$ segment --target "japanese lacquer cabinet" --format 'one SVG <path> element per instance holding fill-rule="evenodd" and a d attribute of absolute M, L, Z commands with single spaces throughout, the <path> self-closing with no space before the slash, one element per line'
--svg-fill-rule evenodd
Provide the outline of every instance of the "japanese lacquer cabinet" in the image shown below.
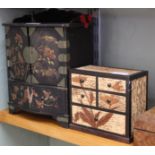
<path fill-rule="evenodd" d="M 31 23 L 27 24 L 21 24 L 14 23 L 10 24 L 5 24 L 6 38 L 6 44 L 7 58 L 8 70 L 9 92 L 9 106 L 10 112 L 14 113 L 20 110 L 28 111 L 29 112 L 47 115 L 51 116 L 63 125 L 65 126 L 68 125 L 68 119 L 69 115 L 68 106 L 69 99 L 68 88 L 68 82 L 69 78 L 68 74 L 69 68 L 91 63 L 93 63 L 92 49 L 92 43 L 91 28 L 85 28 L 80 24 L 35 24 Z"/>
<path fill-rule="evenodd" d="M 71 122 L 70 127 L 84 131 L 89 132 L 106 137 L 126 142 L 131 142 L 133 135 L 133 124 L 138 115 L 142 113 L 146 110 L 147 102 L 147 83 L 148 75 L 147 71 L 134 70 L 114 68 L 107 67 L 103 67 L 88 65 L 90 66 L 86 66 L 72 69 L 71 74 Z"/>

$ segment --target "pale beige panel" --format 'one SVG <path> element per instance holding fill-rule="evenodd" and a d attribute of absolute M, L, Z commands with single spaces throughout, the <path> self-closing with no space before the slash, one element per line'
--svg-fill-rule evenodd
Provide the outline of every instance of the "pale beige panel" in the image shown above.
<path fill-rule="evenodd" d="M 146 94 L 147 82 L 147 78 L 145 75 L 144 77 L 136 79 L 132 81 L 132 86 L 131 84 L 132 90 L 131 96 L 132 104 L 132 129 L 133 131 L 133 126 L 135 121 L 138 116 L 146 110 Z"/>
<path fill-rule="evenodd" d="M 99 83 L 98 81 L 98 86 L 99 90 L 109 91 L 121 93 L 126 93 L 126 81 L 124 80 L 115 79 L 109 78 L 105 78 L 99 77 L 98 79 Z"/>
<path fill-rule="evenodd" d="M 96 92 L 94 91 L 90 91 L 83 89 L 72 88 L 72 102 L 77 103 L 78 103 L 91 106 L 96 106 Z"/>
<path fill-rule="evenodd" d="M 67 41 L 61 41 L 63 40 L 57 42 L 58 48 L 62 48 L 66 49 L 68 44 L 67 45 Z"/>
<path fill-rule="evenodd" d="M 102 111 L 97 110 L 93 110 L 89 108 L 86 108 L 78 106 L 72 106 L 72 121 L 73 123 L 85 126 L 90 127 L 97 129 L 104 130 L 109 132 L 116 133 L 121 135 L 125 135 L 126 132 L 125 127 L 126 126 L 125 119 L 125 115 L 116 114 L 114 113 L 110 113 Z"/>
<path fill-rule="evenodd" d="M 79 67 L 78 69 L 80 70 L 84 70 L 96 72 L 107 73 L 121 75 L 130 75 L 141 72 L 142 71 L 136 70 L 122 69 L 118 68 L 108 67 L 104 67 L 91 65 L 87 65 L 88 66 Z"/>
<path fill-rule="evenodd" d="M 126 97 L 122 96 L 116 95 L 105 93 L 99 92 L 98 99 L 99 97 L 99 107 L 102 108 L 103 108 L 116 111 L 122 112 L 126 112 Z"/>
<path fill-rule="evenodd" d="M 77 86 L 83 88 L 89 88 L 96 89 L 96 78 L 97 77 L 88 75 L 78 74 L 72 73 L 71 78 L 71 83 L 73 86 Z"/>
<path fill-rule="evenodd" d="M 68 62 L 70 59 L 70 54 L 66 53 L 64 54 L 59 54 L 58 57 L 59 62 Z"/>
<path fill-rule="evenodd" d="M 55 29 L 61 37 L 64 37 L 64 31 L 62 27 L 55 27 Z"/>

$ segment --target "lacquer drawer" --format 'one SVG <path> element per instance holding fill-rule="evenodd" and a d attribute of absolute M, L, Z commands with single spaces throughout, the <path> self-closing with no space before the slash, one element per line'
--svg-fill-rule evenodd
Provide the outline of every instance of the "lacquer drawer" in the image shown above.
<path fill-rule="evenodd" d="M 72 102 L 75 103 L 87 105 L 92 106 L 96 106 L 96 92 L 94 91 L 86 90 L 84 89 L 72 88 Z"/>
<path fill-rule="evenodd" d="M 115 79 L 109 78 L 99 77 L 98 80 L 98 89 L 101 90 L 114 92 L 121 93 L 126 93 L 126 82 L 125 80 Z"/>
<path fill-rule="evenodd" d="M 72 73 L 71 76 L 71 83 L 73 86 L 77 86 L 83 88 L 87 88 L 96 89 L 96 77 L 94 76 L 89 75 L 79 74 Z"/>
<path fill-rule="evenodd" d="M 109 132 L 114 133 L 121 135 L 125 135 L 126 133 L 126 128 L 125 130 L 126 124 L 126 116 L 124 115 L 107 112 L 98 110 L 96 110 L 89 108 L 72 105 L 72 123 L 79 125 L 80 125 L 84 126 L 101 130 Z"/>
<path fill-rule="evenodd" d="M 101 92 L 99 92 L 98 95 L 98 103 L 99 101 L 98 106 L 101 108 L 110 110 L 122 112 L 126 112 L 126 97 L 117 95 L 110 94 Z"/>
<path fill-rule="evenodd" d="M 67 90 L 63 88 L 57 87 L 42 86 L 34 85 L 28 85 L 20 83 L 13 83 L 11 81 L 9 91 L 9 94 L 10 100 L 12 104 L 14 104 L 21 109 L 25 110 L 26 111 L 30 111 L 39 113 L 44 114 L 48 114 L 54 116 L 58 115 L 59 114 L 63 114 L 67 112 L 68 111 L 67 106 L 68 102 L 67 97 Z"/>

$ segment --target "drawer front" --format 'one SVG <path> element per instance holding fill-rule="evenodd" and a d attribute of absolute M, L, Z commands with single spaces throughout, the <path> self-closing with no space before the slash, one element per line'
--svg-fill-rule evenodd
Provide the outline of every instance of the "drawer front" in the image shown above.
<path fill-rule="evenodd" d="M 77 86 L 83 88 L 87 88 L 96 89 L 96 77 L 94 76 L 86 75 L 82 74 L 78 74 L 72 73 L 71 76 L 71 83 L 73 86 Z"/>
<path fill-rule="evenodd" d="M 126 93 L 126 81 L 124 80 L 115 79 L 109 78 L 105 78 L 99 77 L 98 80 L 98 86 L 99 90 L 109 91 L 114 92 L 122 93 Z"/>
<path fill-rule="evenodd" d="M 16 83 L 11 83 L 10 85 L 9 94 L 11 103 L 14 104 L 20 108 L 24 110 L 28 110 L 28 111 L 52 115 L 53 116 L 57 116 L 55 115 L 67 113 L 67 91 L 64 89 L 59 88 L 55 87 L 37 86 L 24 85 Z"/>
<path fill-rule="evenodd" d="M 72 101 L 73 103 L 77 103 L 91 106 L 96 106 L 96 92 L 94 91 L 89 91 L 84 89 L 72 88 Z"/>
<path fill-rule="evenodd" d="M 126 123 L 125 118 L 127 118 L 123 115 L 112 113 L 96 110 L 95 110 L 88 108 L 77 106 L 72 106 L 72 123 L 80 125 L 97 129 L 105 131 L 122 135 L 125 135 L 126 131 L 125 129 Z"/>
<path fill-rule="evenodd" d="M 55 86 L 59 86 L 66 87 L 67 85 L 66 81 L 66 77 L 68 73 L 69 53 L 67 53 L 68 44 L 66 38 L 66 33 L 64 28 L 59 28 L 55 27 L 51 28 L 45 27 L 39 27 L 37 28 L 29 28 L 30 44 L 30 48 L 29 53 L 31 57 L 31 61 L 32 67 L 33 76 L 32 83 L 47 84 L 49 84 Z"/>
<path fill-rule="evenodd" d="M 101 92 L 100 91 L 98 95 L 99 107 L 102 108 L 112 110 L 122 112 L 126 112 L 126 97 L 122 96 L 115 95 Z"/>

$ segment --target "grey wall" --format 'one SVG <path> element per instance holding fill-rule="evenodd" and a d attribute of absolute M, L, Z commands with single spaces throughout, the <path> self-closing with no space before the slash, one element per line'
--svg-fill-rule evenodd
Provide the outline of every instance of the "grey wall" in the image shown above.
<path fill-rule="evenodd" d="M 0 109 L 3 109 L 7 107 L 8 96 L 7 83 L 6 61 L 5 52 L 4 28 L 3 27 L 1 24 L 5 22 L 9 22 L 14 18 L 18 16 L 20 16 L 32 10 L 28 9 L 0 9 Z M 0 145 L 49 145 L 49 139 L 46 137 L 33 133 L 29 132 L 19 128 L 17 128 L 3 124 L 0 124 Z"/>
<path fill-rule="evenodd" d="M 100 42 L 100 50 L 99 55 L 100 61 L 100 65 L 119 67 L 134 68 L 141 69 L 149 71 L 149 107 L 155 105 L 155 81 L 154 83 L 155 77 L 155 9 L 100 9 Z"/>

